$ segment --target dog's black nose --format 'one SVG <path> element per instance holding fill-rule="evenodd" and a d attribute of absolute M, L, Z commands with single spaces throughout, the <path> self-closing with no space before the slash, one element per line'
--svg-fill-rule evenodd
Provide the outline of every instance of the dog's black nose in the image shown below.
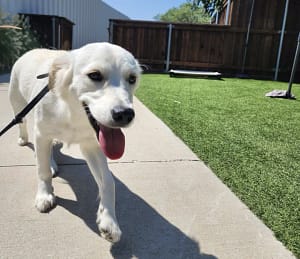
<path fill-rule="evenodd" d="M 116 107 L 111 111 L 113 120 L 120 125 L 124 125 L 124 126 L 130 123 L 133 119 L 135 115 L 135 114 L 134 110 L 130 108 L 126 108 L 119 106 L 117 107 Z"/>

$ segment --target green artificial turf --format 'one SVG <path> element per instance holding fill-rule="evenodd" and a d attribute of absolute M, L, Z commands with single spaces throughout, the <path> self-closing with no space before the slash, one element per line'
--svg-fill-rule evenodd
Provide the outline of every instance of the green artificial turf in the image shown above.
<path fill-rule="evenodd" d="M 276 89 L 287 90 L 287 83 L 282 83 L 267 81 L 225 78 L 221 80 L 171 78 L 167 75 L 143 75 L 140 87 L 137 92 L 137 97 L 160 118 L 195 152 L 242 201 L 272 229 L 278 239 L 284 243 L 296 256 L 300 257 L 300 100 L 273 99 L 264 96 L 266 92 Z M 293 84 L 293 93 L 300 99 L 300 85 Z"/>

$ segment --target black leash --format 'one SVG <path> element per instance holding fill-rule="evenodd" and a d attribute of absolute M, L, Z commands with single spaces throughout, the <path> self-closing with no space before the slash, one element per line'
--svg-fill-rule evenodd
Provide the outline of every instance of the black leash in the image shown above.
<path fill-rule="evenodd" d="M 48 85 L 46 85 L 38 94 L 38 95 L 33 98 L 24 108 L 23 110 L 16 115 L 15 116 L 15 117 L 5 128 L 0 131 L 0 136 L 1 136 L 9 130 L 9 129 L 17 124 L 22 123 L 23 119 L 32 109 L 49 91 Z M 41 79 L 49 76 L 47 75 L 49 74 L 43 74 L 38 76 L 37 75 L 37 79 Z"/>

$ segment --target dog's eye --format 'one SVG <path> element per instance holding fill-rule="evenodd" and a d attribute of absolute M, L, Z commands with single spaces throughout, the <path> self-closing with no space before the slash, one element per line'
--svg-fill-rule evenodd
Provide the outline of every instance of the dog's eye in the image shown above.
<path fill-rule="evenodd" d="M 131 84 L 135 84 L 137 79 L 138 78 L 134 75 L 130 75 L 128 79 L 128 82 Z"/>
<path fill-rule="evenodd" d="M 99 71 L 94 71 L 96 72 L 89 73 L 88 76 L 91 80 L 95 81 L 99 81 L 99 82 L 103 80 L 103 76 L 102 75 Z"/>

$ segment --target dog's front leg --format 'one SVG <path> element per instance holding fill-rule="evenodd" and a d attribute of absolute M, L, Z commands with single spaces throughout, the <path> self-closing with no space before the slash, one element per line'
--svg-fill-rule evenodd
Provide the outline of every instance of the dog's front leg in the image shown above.
<path fill-rule="evenodd" d="M 52 175 L 50 165 L 50 161 L 52 144 L 52 140 L 41 136 L 38 130 L 36 130 L 35 139 L 35 147 L 37 163 L 38 183 L 38 188 L 35 201 L 35 205 L 37 209 L 41 212 L 46 212 L 53 208 L 55 204 L 55 197 L 53 193 L 52 180 Z"/>
<path fill-rule="evenodd" d="M 90 169 L 96 181 L 99 188 L 100 199 L 100 203 L 98 211 L 97 220 L 98 225 L 101 236 L 111 242 L 117 242 L 120 240 L 121 234 L 120 228 L 119 228 L 115 214 L 115 186 L 113 177 L 108 167 L 106 158 L 101 151 L 97 142 L 92 141 L 90 142 L 85 142 L 80 145 L 81 150 L 86 159 Z"/>

